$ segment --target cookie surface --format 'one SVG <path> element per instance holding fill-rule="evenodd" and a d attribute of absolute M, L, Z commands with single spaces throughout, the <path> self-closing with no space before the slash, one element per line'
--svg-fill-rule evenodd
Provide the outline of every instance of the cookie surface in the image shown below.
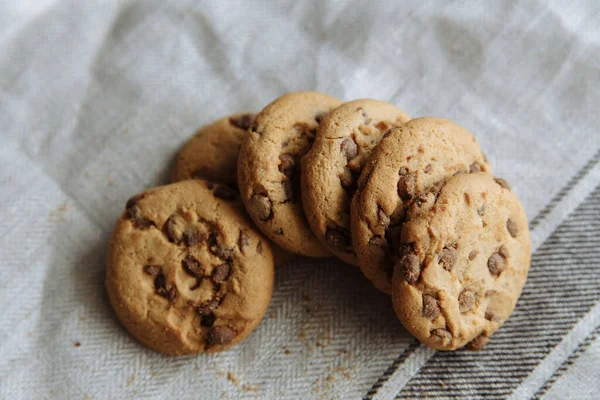
<path fill-rule="evenodd" d="M 519 200 L 504 181 L 484 172 L 469 174 L 459 174 L 449 179 L 439 192 L 434 191 L 417 196 L 409 207 L 402 230 L 400 244 L 396 250 L 401 256 L 394 269 L 392 285 L 392 297 L 395 311 L 405 327 L 424 344 L 437 349 L 452 350 L 465 346 L 477 350 L 482 348 L 492 335 L 512 313 L 526 279 L 530 264 L 531 245 L 526 215 Z"/>
<path fill-rule="evenodd" d="M 240 147 L 255 117 L 254 113 L 238 113 L 218 120 L 198 130 L 183 147 L 178 155 L 176 163 L 172 173 L 172 182 L 176 182 L 189 179 L 205 179 L 213 182 L 226 184 L 237 189 L 237 165 Z M 293 259 L 295 255 L 282 249 L 278 246 L 272 244 L 272 251 L 276 267 L 284 265 Z"/>
<path fill-rule="evenodd" d="M 300 192 L 300 160 L 308 151 L 313 143 L 319 122 L 329 111 L 340 104 L 339 100 L 324 94 L 313 92 L 294 92 L 285 95 L 273 101 L 258 114 L 248 135 L 242 144 L 238 165 L 238 181 L 241 197 L 250 216 L 263 233 L 278 245 L 289 251 L 306 256 L 315 257 L 331 256 L 312 232 L 304 215 Z"/>
<path fill-rule="evenodd" d="M 358 181 L 357 189 L 351 208 L 352 240 L 359 266 L 366 277 L 372 281 L 376 287 L 387 293 L 391 292 L 390 282 L 395 261 L 394 256 L 387 250 L 398 241 L 406 207 L 412 198 L 459 172 L 492 171 L 487 163 L 478 143 L 468 131 L 453 122 L 442 118 L 423 117 L 412 119 L 400 127 L 392 128 L 381 140 L 374 150 Z"/>
<path fill-rule="evenodd" d="M 121 322 L 132 335 L 152 349 L 169 354 L 183 354 L 221 351 L 242 341 L 259 323 L 267 309 L 271 297 L 274 277 L 273 259 L 268 241 L 254 229 L 245 215 L 239 211 L 238 195 L 229 187 L 200 180 L 188 180 L 151 189 L 130 199 L 112 234 L 108 258 L 106 285 L 110 301 Z"/>
<path fill-rule="evenodd" d="M 350 212 L 350 204 L 356 188 L 356 181 L 373 148 L 379 141 L 385 132 L 395 126 L 401 125 L 410 119 L 406 113 L 393 105 L 383 101 L 368 99 L 361 99 L 344 103 L 324 117 L 319 126 L 315 140 L 310 151 L 302 160 L 302 200 L 307 219 L 313 231 L 325 247 L 339 258 L 350 264 L 358 265 L 351 245 Z"/>
<path fill-rule="evenodd" d="M 183 180 L 196 178 L 233 185 L 237 185 L 237 164 L 240 146 L 255 116 L 251 113 L 241 113 L 222 118 L 199 129 L 182 148 L 179 154 L 174 168 L 172 172 L 172 181 L 175 182 Z"/>

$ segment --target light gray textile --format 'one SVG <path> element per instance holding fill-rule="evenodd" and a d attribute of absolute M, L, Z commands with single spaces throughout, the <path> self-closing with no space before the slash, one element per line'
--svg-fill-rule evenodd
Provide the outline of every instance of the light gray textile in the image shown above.
<path fill-rule="evenodd" d="M 600 346 L 598 339 L 600 289 L 592 278 L 600 275 L 600 193 L 600 3 L 596 1 L 377 1 L 154 1 L 0 0 L 0 306 L 0 399 L 363 398 L 423 397 L 436 398 L 599 398 Z M 507 179 L 522 200 L 532 224 L 535 269 L 547 268 L 568 277 L 562 284 L 578 301 L 540 300 L 537 294 L 546 289 L 543 273 L 533 274 L 513 323 L 498 333 L 501 346 L 492 342 L 488 351 L 499 355 L 523 351 L 521 362 L 507 358 L 491 381 L 485 356 L 440 354 L 416 344 L 396 319 L 389 298 L 371 287 L 358 270 L 340 262 L 298 259 L 278 270 L 274 295 L 266 319 L 244 343 L 222 354 L 175 358 L 159 355 L 136 343 L 120 326 L 110 308 L 103 285 L 107 244 L 112 227 L 130 195 L 167 181 L 170 164 L 179 147 L 200 126 L 235 111 L 258 110 L 284 91 L 319 90 L 346 100 L 367 97 L 389 100 L 414 116 L 433 115 L 451 118 L 475 133 L 498 175 Z M 537 347 L 518 340 L 530 324 L 541 329 L 526 335 Z M 572 271 L 593 271 L 582 287 Z M 538 305 L 541 317 L 557 323 L 533 323 Z"/>

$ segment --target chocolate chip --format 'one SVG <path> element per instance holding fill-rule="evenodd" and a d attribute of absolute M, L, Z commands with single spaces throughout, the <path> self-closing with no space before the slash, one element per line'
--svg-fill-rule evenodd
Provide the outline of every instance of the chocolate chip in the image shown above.
<path fill-rule="evenodd" d="M 410 199 L 414 195 L 416 182 L 415 181 L 415 173 L 409 173 L 407 169 L 403 167 L 399 171 L 399 179 L 397 185 L 397 192 L 401 199 L 406 200 Z"/>
<path fill-rule="evenodd" d="M 188 274 L 197 278 L 202 278 L 205 272 L 199 261 L 194 257 L 188 254 L 181 262 L 183 268 Z"/>
<path fill-rule="evenodd" d="M 475 295 L 472 291 L 466 290 L 465 290 L 458 296 L 459 309 L 461 313 L 464 313 L 469 311 L 472 310 L 475 305 L 476 301 Z"/>
<path fill-rule="evenodd" d="M 493 276 L 498 276 L 506 267 L 506 263 L 505 259 L 500 253 L 496 252 L 489 257 L 487 264 L 490 272 Z"/>
<path fill-rule="evenodd" d="M 452 340 L 452 334 L 446 329 L 441 328 L 438 328 L 431 330 L 430 334 L 443 342 Z"/>
<path fill-rule="evenodd" d="M 431 173 L 433 169 L 432 165 L 430 164 L 429 164 L 424 168 L 424 172 L 427 173 Z"/>
<path fill-rule="evenodd" d="M 179 243 L 183 240 L 182 228 L 178 225 L 182 225 L 177 221 L 181 222 L 183 218 L 176 214 L 174 214 L 168 218 L 164 225 L 163 230 L 169 241 L 175 243 Z"/>
<path fill-rule="evenodd" d="M 346 137 L 342 142 L 340 146 L 341 151 L 344 156 L 346 157 L 347 161 L 349 161 L 353 159 L 357 156 L 358 152 L 358 147 L 356 143 L 351 137 Z"/>
<path fill-rule="evenodd" d="M 276 229 L 273 232 L 274 234 L 279 235 L 284 235 L 284 231 L 283 228 L 280 227 Z"/>
<path fill-rule="evenodd" d="M 141 193 L 136 195 L 135 195 L 128 200 L 126 204 L 126 209 L 130 209 L 139 201 L 145 197 L 145 193 Z"/>
<path fill-rule="evenodd" d="M 369 169 L 361 174 L 361 177 L 358 182 L 358 188 L 357 186 L 358 191 L 362 191 L 367 184 L 371 177 L 371 175 L 373 171 L 373 169 Z"/>
<path fill-rule="evenodd" d="M 484 349 L 484 347 L 488 344 L 490 340 L 485 334 L 481 334 L 481 335 L 477 337 L 470 342 L 465 346 L 468 350 L 476 351 L 480 351 Z"/>
<path fill-rule="evenodd" d="M 272 203 L 269 197 L 265 194 L 254 194 L 250 199 L 248 206 L 248 210 L 257 218 L 262 221 L 266 221 L 272 217 Z"/>
<path fill-rule="evenodd" d="M 183 232 L 183 240 L 187 247 L 188 246 L 194 246 L 206 240 L 206 236 L 205 235 L 200 233 L 196 228 L 188 228 L 187 230 Z"/>
<path fill-rule="evenodd" d="M 499 319 L 495 314 L 494 312 L 488 310 L 488 311 L 485 312 L 485 319 L 494 322 L 498 322 L 499 320 Z"/>
<path fill-rule="evenodd" d="M 289 180 L 283 180 L 282 183 L 283 188 L 285 197 L 285 202 L 294 202 L 295 198 L 294 195 L 294 191 L 293 182 Z"/>
<path fill-rule="evenodd" d="M 514 238 L 516 237 L 519 229 L 517 223 L 513 221 L 513 220 L 509 218 L 506 225 L 507 227 L 507 229 L 511 236 Z"/>
<path fill-rule="evenodd" d="M 333 227 L 329 227 L 325 234 L 325 239 L 331 248 L 339 252 L 351 252 L 351 242 L 349 233 L 347 229 L 337 226 Z"/>
<path fill-rule="evenodd" d="M 371 118 L 370 117 L 362 108 L 358 108 L 357 111 L 359 111 L 362 115 L 364 120 L 364 124 L 367 125 L 371 122 Z"/>
<path fill-rule="evenodd" d="M 500 255 L 505 258 L 508 258 L 510 254 L 506 246 L 504 246 L 504 245 L 500 247 L 499 252 Z"/>
<path fill-rule="evenodd" d="M 482 167 L 481 166 L 478 162 L 475 162 L 470 165 L 469 172 L 472 173 L 480 172 L 482 171 Z"/>
<path fill-rule="evenodd" d="M 279 156 L 280 163 L 278 168 L 280 172 L 284 174 L 286 177 L 290 178 L 294 176 L 296 165 L 295 159 L 292 154 L 284 153 Z"/>
<path fill-rule="evenodd" d="M 214 268 L 212 275 L 212 280 L 215 282 L 220 282 L 225 280 L 228 278 L 231 271 L 231 267 L 229 264 L 225 263 L 219 265 Z"/>
<path fill-rule="evenodd" d="M 507 181 L 501 178 L 494 178 L 495 182 L 503 188 L 510 190 L 511 188 Z"/>
<path fill-rule="evenodd" d="M 161 266 L 157 265 L 145 265 L 143 268 L 144 272 L 149 275 L 154 276 L 155 276 L 160 273 L 161 269 Z"/>
<path fill-rule="evenodd" d="M 390 128 L 390 124 L 384 121 L 380 121 L 374 126 L 381 132 L 387 132 Z"/>
<path fill-rule="evenodd" d="M 213 233 L 211 233 L 208 238 L 208 247 L 210 252 L 214 255 L 222 259 L 226 260 L 230 258 L 233 249 L 229 249 L 218 243 L 217 236 Z"/>
<path fill-rule="evenodd" d="M 198 307 L 197 311 L 199 315 L 203 316 L 210 315 L 212 314 L 214 309 L 219 305 L 219 301 L 217 299 L 213 299 L 205 303 Z"/>
<path fill-rule="evenodd" d="M 153 221 L 147 218 L 142 217 L 138 207 L 134 205 L 126 211 L 126 218 L 131 219 L 134 227 L 140 229 L 146 229 L 156 225 Z"/>
<path fill-rule="evenodd" d="M 166 284 L 166 279 L 164 275 L 164 274 L 161 273 L 157 275 L 154 281 L 154 285 L 156 290 L 163 289 L 164 291 Z"/>
<path fill-rule="evenodd" d="M 206 327 L 212 327 L 214 324 L 216 318 L 215 317 L 213 313 L 211 312 L 210 314 L 201 316 L 200 325 Z"/>
<path fill-rule="evenodd" d="M 439 304 L 437 299 L 431 295 L 423 294 L 423 307 L 422 312 L 424 317 L 433 320 L 440 314 L 440 309 Z"/>
<path fill-rule="evenodd" d="M 396 268 L 400 267 L 404 274 L 404 279 L 410 284 L 416 283 L 419 279 L 421 272 L 421 268 L 418 256 L 414 254 L 410 253 L 403 256 L 397 263 Z"/>
<path fill-rule="evenodd" d="M 254 114 L 245 114 L 239 116 L 231 117 L 229 120 L 230 124 L 240 129 L 244 130 L 248 130 L 255 116 Z"/>
<path fill-rule="evenodd" d="M 468 257 L 469 260 L 473 260 L 478 254 L 480 252 L 476 250 L 472 250 L 474 251 L 471 251 Z"/>
<path fill-rule="evenodd" d="M 176 296 L 177 290 L 174 286 L 169 289 L 166 288 L 166 279 L 163 273 L 159 273 L 156 277 L 154 283 L 155 289 L 155 293 L 160 296 L 165 298 L 172 302 Z"/>
<path fill-rule="evenodd" d="M 378 220 L 379 224 L 387 228 L 390 222 L 390 218 L 384 211 L 380 206 L 378 206 L 377 215 Z"/>
<path fill-rule="evenodd" d="M 244 248 L 249 245 L 249 241 L 250 237 L 248 233 L 244 230 L 240 230 L 238 239 L 237 243 L 240 250 L 244 255 L 246 253 L 245 252 Z"/>
<path fill-rule="evenodd" d="M 208 332 L 207 339 L 207 344 L 211 346 L 214 345 L 225 345 L 230 344 L 233 340 L 235 336 L 235 332 L 230 328 L 226 326 L 215 326 Z"/>
<path fill-rule="evenodd" d="M 439 263 L 442 267 L 448 271 L 452 270 L 456 261 L 458 255 L 458 251 L 453 247 L 444 247 L 439 256 Z"/>
<path fill-rule="evenodd" d="M 215 197 L 228 201 L 231 201 L 236 199 L 237 197 L 237 193 L 232 189 L 227 186 L 219 185 L 214 189 L 213 193 Z"/>

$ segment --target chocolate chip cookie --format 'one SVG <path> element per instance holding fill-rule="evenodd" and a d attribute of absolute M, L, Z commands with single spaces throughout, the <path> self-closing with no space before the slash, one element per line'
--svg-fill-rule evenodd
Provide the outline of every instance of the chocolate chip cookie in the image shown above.
<path fill-rule="evenodd" d="M 251 113 L 239 113 L 218 120 L 198 130 L 190 140 L 184 145 L 179 154 L 172 175 L 173 182 L 190 179 L 203 179 L 228 185 L 237 191 L 237 165 L 240 147 L 255 116 Z M 272 251 L 276 267 L 283 265 L 294 259 L 295 255 L 282 249 L 278 246 L 272 244 Z"/>
<path fill-rule="evenodd" d="M 274 242 L 289 251 L 306 256 L 317 257 L 325 257 L 330 255 L 311 231 L 303 211 L 300 192 L 300 176 L 299 161 L 309 150 L 315 138 L 317 128 L 322 118 L 332 109 L 341 104 L 338 99 L 316 92 L 294 92 L 285 95 L 275 100 L 259 113 L 242 145 L 238 163 L 238 181 L 241 197 L 248 213 L 262 232 Z"/>
<path fill-rule="evenodd" d="M 401 257 L 395 265 L 392 283 L 392 297 L 395 310 L 403 325 L 423 343 L 436 349 L 451 350 L 466 346 L 472 349 L 481 349 L 512 312 L 519 297 L 529 269 L 531 245 L 526 215 L 519 200 L 505 181 L 483 172 L 469 174 L 459 174 L 447 180 L 444 186 L 422 194 L 413 199 L 408 209 L 399 244 L 393 250 Z"/>
<path fill-rule="evenodd" d="M 110 301 L 118 317 L 129 332 L 144 344 L 157 351 L 170 354 L 182 354 L 222 351 L 240 342 L 252 332 L 264 316 L 271 297 L 274 277 L 273 259 L 268 241 L 253 228 L 251 222 L 239 209 L 238 194 L 227 186 L 202 180 L 187 180 L 165 186 L 154 188 L 133 197 L 127 202 L 126 210 L 118 221 L 112 235 L 109 252 L 106 285 Z"/>
<path fill-rule="evenodd" d="M 370 160 L 363 169 L 357 185 L 357 191 L 353 199 L 351 210 L 352 241 L 359 265 L 365 276 L 373 282 L 377 288 L 387 293 L 391 291 L 390 282 L 397 255 L 389 252 L 390 247 L 396 247 L 406 207 L 415 196 L 442 182 L 449 177 L 460 172 L 492 171 L 473 135 L 460 126 L 446 119 L 429 117 L 415 118 L 400 127 L 393 128 L 385 134 L 373 151 Z"/>
<path fill-rule="evenodd" d="M 184 146 L 178 156 L 172 175 L 172 182 L 196 178 L 232 185 L 237 185 L 237 165 L 239 149 L 254 118 L 254 113 L 242 113 L 223 118 L 199 129 L 194 135 Z"/>
<path fill-rule="evenodd" d="M 334 255 L 348 263 L 358 265 L 351 243 L 350 214 L 350 204 L 356 188 L 356 182 L 373 148 L 390 128 L 401 125 L 410 119 L 406 113 L 393 105 L 383 101 L 368 99 L 361 99 L 344 103 L 326 116 L 320 124 L 312 148 L 302 160 L 302 200 L 307 219 L 314 233 Z"/>

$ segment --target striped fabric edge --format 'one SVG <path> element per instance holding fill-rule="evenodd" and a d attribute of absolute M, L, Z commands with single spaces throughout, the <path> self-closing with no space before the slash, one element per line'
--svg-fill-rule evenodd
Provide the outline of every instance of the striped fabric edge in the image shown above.
<path fill-rule="evenodd" d="M 520 384 L 557 345 L 576 323 L 600 301 L 600 253 L 596 250 L 600 245 L 600 185 L 555 231 L 533 256 L 529 277 L 516 309 L 512 316 L 494 336 L 486 349 L 478 353 L 464 351 L 454 352 L 437 352 L 408 383 L 398 394 L 397 398 L 415 399 L 425 396 L 450 399 L 463 398 L 477 398 L 486 399 L 505 398 Z"/>
<path fill-rule="evenodd" d="M 530 229 L 532 230 L 540 224 L 569 193 L 600 161 L 600 148 L 591 159 L 582 167 L 536 216 L 530 223 Z M 399 355 L 383 374 L 374 384 L 363 399 L 369 400 L 373 399 L 381 388 L 400 367 L 407 358 L 418 349 L 423 346 L 415 338 L 415 342 Z M 550 244 L 553 240 L 551 236 L 547 241 Z"/>
<path fill-rule="evenodd" d="M 411 355 L 420 347 L 422 346 L 420 342 L 415 338 L 411 343 L 393 362 L 386 370 L 383 374 L 375 383 L 363 399 L 366 400 L 371 400 L 378 390 L 382 387 L 384 383 L 388 381 L 390 376 L 394 374 L 397 370 L 407 359 Z"/>
<path fill-rule="evenodd" d="M 543 219 L 547 217 L 550 213 L 557 205 L 573 188 L 600 160 L 600 149 L 595 154 L 568 182 L 553 198 L 530 223 L 530 230 L 535 229 Z"/>
<path fill-rule="evenodd" d="M 548 392 L 554 384 L 579 358 L 591 345 L 597 339 L 600 334 L 600 325 L 594 329 L 594 330 L 584 341 L 579 344 L 575 350 L 561 365 L 545 383 L 535 394 L 532 399 L 538 400 L 543 398 Z"/>

